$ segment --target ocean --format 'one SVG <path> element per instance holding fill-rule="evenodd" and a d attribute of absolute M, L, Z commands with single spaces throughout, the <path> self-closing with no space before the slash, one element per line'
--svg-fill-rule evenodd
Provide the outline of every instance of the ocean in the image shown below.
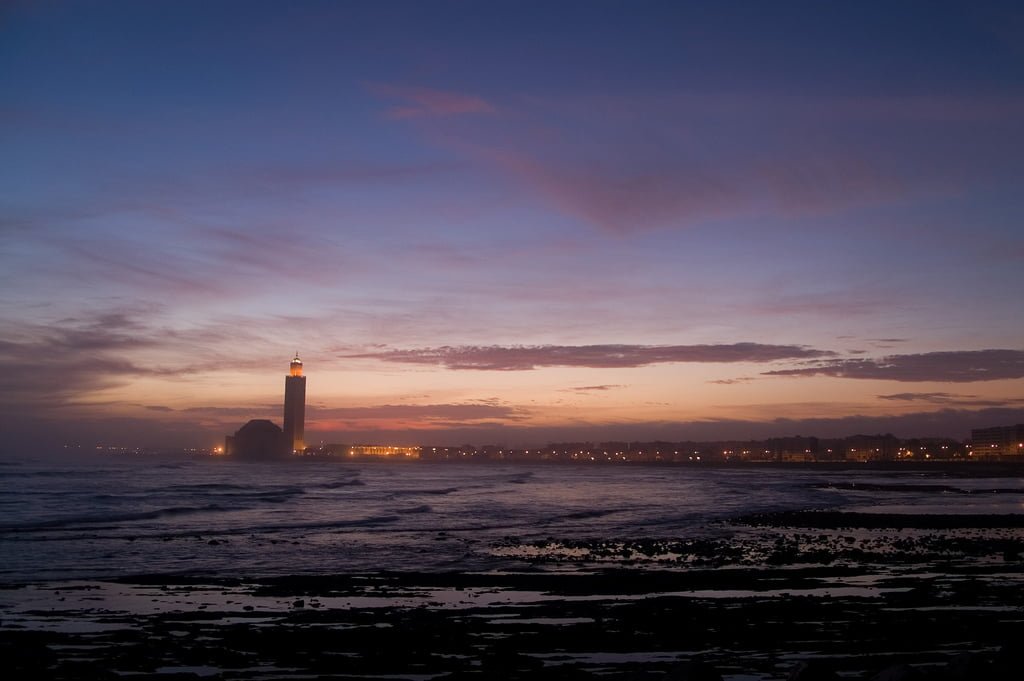
<path fill-rule="evenodd" d="M 729 521 L 756 513 L 824 509 L 864 513 L 1015 514 L 1024 511 L 1024 477 L 985 476 L 984 469 L 968 465 L 878 470 L 862 467 L 714 467 L 695 465 L 522 465 L 404 461 L 249 463 L 209 458 L 156 460 L 141 458 L 93 458 L 74 463 L 14 462 L 0 465 L 0 580 L 4 582 L 110 579 L 143 574 L 265 577 L 280 575 L 368 574 L 391 571 L 496 572 L 529 569 L 572 571 L 608 564 L 682 570 L 689 564 L 679 552 L 703 540 L 725 539 L 742 543 L 744 530 Z"/>

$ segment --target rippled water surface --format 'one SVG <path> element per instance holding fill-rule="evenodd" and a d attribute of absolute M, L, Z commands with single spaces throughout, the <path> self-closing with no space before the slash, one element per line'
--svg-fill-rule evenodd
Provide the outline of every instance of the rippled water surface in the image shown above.
<path fill-rule="evenodd" d="M 409 462 L 308 462 L 260 464 L 207 459 L 166 461 L 105 459 L 72 464 L 11 463 L 0 466 L 0 580 L 87 579 L 146 573 L 191 573 L 222 576 L 357 572 L 388 570 L 503 570 L 521 567 L 499 548 L 511 542 L 633 541 L 639 539 L 689 539 L 729 533 L 727 520 L 751 512 L 827 508 L 872 512 L 1021 513 L 1024 485 L 1020 478 L 967 477 L 948 472 L 845 470 L 802 468 L 710 468 L 691 466 L 538 466 Z"/>

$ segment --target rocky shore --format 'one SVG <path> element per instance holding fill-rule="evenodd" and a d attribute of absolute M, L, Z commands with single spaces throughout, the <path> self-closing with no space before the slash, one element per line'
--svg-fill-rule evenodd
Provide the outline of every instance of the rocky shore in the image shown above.
<path fill-rule="evenodd" d="M 0 655 L 13 678 L 88 679 L 546 679 L 722 679 L 744 681 L 776 679 L 955 680 L 1020 678 L 1024 667 L 1018 643 L 1024 634 L 1024 537 L 1020 515 L 968 520 L 917 516 L 885 517 L 817 512 L 769 514 L 733 521 L 727 537 L 679 542 L 639 539 L 628 542 L 519 542 L 513 537 L 487 548 L 499 556 L 519 556 L 520 570 L 489 573 L 419 572 L 222 579 L 209 576 L 140 575 L 120 581 L 9 585 L 0 592 Z"/>

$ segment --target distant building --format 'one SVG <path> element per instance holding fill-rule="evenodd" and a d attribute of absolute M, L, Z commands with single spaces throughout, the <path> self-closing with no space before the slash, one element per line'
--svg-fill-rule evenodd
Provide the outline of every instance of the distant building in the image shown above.
<path fill-rule="evenodd" d="M 352 458 L 375 458 L 420 459 L 422 447 L 417 446 L 389 445 L 359 445 L 337 444 L 327 444 L 319 447 L 314 451 L 330 456 Z"/>
<path fill-rule="evenodd" d="M 278 460 L 288 457 L 290 453 L 285 436 L 281 428 L 267 419 L 254 419 L 245 424 L 232 436 L 227 436 L 225 444 L 225 454 L 247 460 Z"/>
<path fill-rule="evenodd" d="M 1014 426 L 1003 426 L 972 430 L 971 445 L 971 458 L 998 459 L 1013 457 L 1024 457 L 1024 424 L 1018 424 Z"/>
<path fill-rule="evenodd" d="M 772 438 L 767 440 L 765 449 L 771 452 L 775 460 L 782 461 L 801 462 L 816 461 L 819 450 L 819 440 L 815 437 L 794 436 L 790 437 Z"/>
<path fill-rule="evenodd" d="M 304 418 L 306 379 L 302 374 L 303 365 L 297 353 L 290 364 L 290 373 L 285 380 L 285 389 L 283 427 L 284 434 L 290 451 L 301 453 L 305 450 L 304 435 Z"/>
<path fill-rule="evenodd" d="M 286 458 L 296 452 L 301 453 L 305 450 L 304 437 L 305 384 L 305 378 L 302 374 L 302 362 L 297 353 L 290 364 L 290 372 L 285 381 L 284 416 L 284 429 L 266 419 L 257 419 L 249 421 L 232 436 L 227 436 L 225 440 L 224 454 L 247 460 L 272 460 Z"/>
<path fill-rule="evenodd" d="M 844 458 L 848 461 L 888 461 L 897 459 L 900 443 L 899 439 L 889 433 L 884 435 L 856 435 L 845 438 L 844 443 Z"/>

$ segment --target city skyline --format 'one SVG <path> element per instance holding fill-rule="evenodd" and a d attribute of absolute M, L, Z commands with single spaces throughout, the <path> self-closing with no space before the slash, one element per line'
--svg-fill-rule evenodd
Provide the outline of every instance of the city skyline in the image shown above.
<path fill-rule="evenodd" d="M 1019 197 L 1024 171 L 1024 13 L 1015 3 L 860 3 L 822 8 L 814 3 L 628 3 L 595 1 L 543 3 L 150 2 L 10 3 L 0 28 L 0 287 L 0 416 L 6 455 L 75 442 L 212 446 L 249 419 L 281 419 L 280 368 L 296 349 L 306 364 L 305 443 L 337 442 L 542 444 L 562 440 L 703 440 L 866 433 L 967 438 L 971 429 L 1024 422 L 1024 206 Z"/>

